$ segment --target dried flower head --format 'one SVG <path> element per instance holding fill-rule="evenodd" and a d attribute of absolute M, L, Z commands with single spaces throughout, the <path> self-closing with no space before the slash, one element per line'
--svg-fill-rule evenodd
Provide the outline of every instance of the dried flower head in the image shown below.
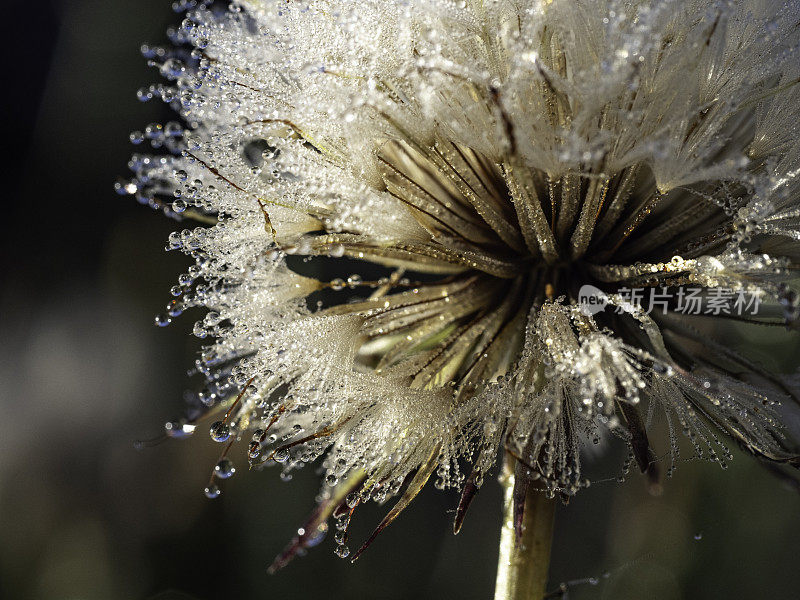
<path fill-rule="evenodd" d="M 184 124 L 152 125 L 141 135 L 170 154 L 133 157 L 134 180 L 121 189 L 178 218 L 191 216 L 210 225 L 173 233 L 168 244 L 197 260 L 180 281 L 162 324 L 191 306 L 209 309 L 194 331 L 209 342 L 196 364 L 208 382 L 183 421 L 168 425 L 169 435 L 185 435 L 207 419 L 214 440 L 228 444 L 214 476 L 222 480 L 234 471 L 227 456 L 232 445 L 245 446 L 251 466 L 282 463 L 284 474 L 319 459 L 326 474 L 320 506 L 275 566 L 318 539 L 332 513 L 345 527 L 359 502 L 401 497 L 375 533 L 391 522 L 427 482 L 463 489 L 455 527 L 502 450 L 515 460 L 519 499 L 530 483 L 566 498 L 588 484 L 581 456 L 609 432 L 629 445 L 631 459 L 655 482 L 659 456 L 673 467 L 683 431 L 694 454 L 724 464 L 730 454 L 724 437 L 772 464 L 798 466 L 796 448 L 783 431 L 780 402 L 792 398 L 791 381 L 717 336 L 735 324 L 798 327 L 798 300 L 788 283 L 800 257 L 800 59 L 800 4 L 765 1 L 426 0 L 252 1 L 234 2 L 227 11 L 202 3 L 189 11 L 170 49 L 144 49 L 171 84 L 140 91 L 142 98 L 160 96 L 178 111 Z M 670 431 L 670 448 L 651 448 L 646 428 L 656 414 Z M 684 310 L 688 289 L 708 306 L 698 314 Z M 748 297 L 749 313 L 720 301 Z M 661 300 L 649 311 L 631 290 Z M 349 554 L 340 530 L 338 555 Z M 220 494 L 212 480 L 206 494 Z"/>

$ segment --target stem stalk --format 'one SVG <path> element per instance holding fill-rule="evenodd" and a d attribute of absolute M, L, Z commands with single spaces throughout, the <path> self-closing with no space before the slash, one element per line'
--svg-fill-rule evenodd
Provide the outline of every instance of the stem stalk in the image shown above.
<path fill-rule="evenodd" d="M 556 499 L 547 498 L 544 492 L 529 486 L 526 495 L 522 524 L 522 536 L 518 544 L 515 538 L 513 493 L 514 487 L 513 460 L 507 457 L 501 482 L 505 488 L 504 501 L 504 516 L 501 534 L 495 593 L 494 600 L 542 600 L 545 595 L 549 568 Z"/>

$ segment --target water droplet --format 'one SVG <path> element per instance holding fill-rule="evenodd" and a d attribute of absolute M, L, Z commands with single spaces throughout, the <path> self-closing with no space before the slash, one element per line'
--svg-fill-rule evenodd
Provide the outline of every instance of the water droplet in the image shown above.
<path fill-rule="evenodd" d="M 212 484 L 204 489 L 204 493 L 207 498 L 213 499 L 218 497 L 222 494 L 220 488 L 216 485 Z"/>
<path fill-rule="evenodd" d="M 210 435 L 213 441 L 221 443 L 227 441 L 231 435 L 230 428 L 227 424 L 222 421 L 217 421 L 211 425 L 210 430 Z"/>
<path fill-rule="evenodd" d="M 279 449 L 274 453 L 273 458 L 275 462 L 282 463 L 287 461 L 290 454 L 288 449 Z"/>
<path fill-rule="evenodd" d="M 170 437 L 178 438 L 187 437 L 195 431 L 196 425 L 189 423 L 184 423 L 172 421 L 165 424 L 165 433 Z"/>
<path fill-rule="evenodd" d="M 154 320 L 156 326 L 161 327 L 165 327 L 171 323 L 171 319 L 168 315 L 164 314 L 157 314 Z"/>
<path fill-rule="evenodd" d="M 328 526 L 325 522 L 318 527 L 316 531 L 309 535 L 305 542 L 305 547 L 312 547 L 317 545 L 322 542 L 326 535 L 328 530 Z"/>
<path fill-rule="evenodd" d="M 236 470 L 234 464 L 228 458 L 223 458 L 215 465 L 214 472 L 215 476 L 221 479 L 227 479 L 233 475 Z"/>
<path fill-rule="evenodd" d="M 335 554 L 339 557 L 341 558 L 345 558 L 349 556 L 350 552 L 349 548 L 345 545 L 338 545 L 335 550 Z"/>
<path fill-rule="evenodd" d="M 260 455 L 261 449 L 261 444 L 257 441 L 252 441 L 248 446 L 248 456 L 251 460 L 256 458 Z"/>
<path fill-rule="evenodd" d="M 137 92 L 137 98 L 142 102 L 147 102 L 153 98 L 153 93 L 147 88 L 140 88 Z"/>
<path fill-rule="evenodd" d="M 694 540 L 698 541 L 702 539 L 703 535 L 702 532 L 699 532 L 694 535 Z"/>
<path fill-rule="evenodd" d="M 177 300 L 172 300 L 167 306 L 167 314 L 171 317 L 176 317 L 181 315 L 183 311 L 183 304 Z"/>

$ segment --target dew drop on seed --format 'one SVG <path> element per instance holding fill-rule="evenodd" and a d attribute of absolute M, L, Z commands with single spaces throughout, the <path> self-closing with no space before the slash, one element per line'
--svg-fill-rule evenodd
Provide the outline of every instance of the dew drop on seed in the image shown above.
<path fill-rule="evenodd" d="M 196 425 L 189 423 L 184 423 L 173 421 L 165 423 L 165 432 L 169 437 L 178 438 L 186 437 L 192 434 L 196 429 Z"/>
<path fill-rule="evenodd" d="M 236 470 L 234 465 L 230 459 L 223 458 L 215 465 L 214 472 L 215 476 L 221 479 L 227 479 L 233 475 Z"/>
<path fill-rule="evenodd" d="M 251 460 L 256 458 L 260 455 L 261 449 L 261 444 L 257 441 L 252 441 L 248 446 L 248 456 Z"/>
<path fill-rule="evenodd" d="M 349 548 L 345 545 L 338 545 L 335 550 L 335 554 L 339 557 L 341 558 L 345 558 L 349 556 L 350 552 Z"/>
<path fill-rule="evenodd" d="M 230 436 L 230 428 L 227 424 L 222 421 L 217 421 L 211 425 L 210 430 L 210 435 L 213 441 L 221 443 L 228 440 Z"/>
<path fill-rule="evenodd" d="M 317 545 L 322 542 L 325 537 L 328 530 L 327 524 L 323 523 L 318 527 L 316 531 L 307 538 L 305 544 L 306 547 L 312 547 Z"/>

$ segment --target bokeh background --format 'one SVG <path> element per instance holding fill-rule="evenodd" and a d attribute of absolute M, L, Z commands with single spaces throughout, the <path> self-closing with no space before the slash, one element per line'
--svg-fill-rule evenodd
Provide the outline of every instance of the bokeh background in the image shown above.
<path fill-rule="evenodd" d="M 112 190 L 115 179 L 126 174 L 130 131 L 171 117 L 161 104 L 137 102 L 135 90 L 158 79 L 137 51 L 141 42 L 164 43 L 166 27 L 179 21 L 165 0 L 50 0 L 29 5 L 19 19 L 6 18 L 5 86 L 2 247 L 0 322 L 0 597 L 11 599 L 214 599 L 218 598 L 483 599 L 492 597 L 501 502 L 500 486 L 492 481 L 481 491 L 459 536 L 450 533 L 457 494 L 427 489 L 354 566 L 334 556 L 332 539 L 272 577 L 265 570 L 310 510 L 318 483 L 312 468 L 283 483 L 275 470 L 248 474 L 243 461 L 219 500 L 209 501 L 201 493 L 219 449 L 204 434 L 137 452 L 133 440 L 158 435 L 165 420 L 179 416 L 197 343 L 191 336 L 192 314 L 176 320 L 168 329 L 156 329 L 152 317 L 169 301 L 168 290 L 188 264 L 184 257 L 164 251 L 166 237 L 176 224 Z M 684 462 L 659 497 L 649 496 L 639 475 L 616 482 L 622 449 L 612 447 L 596 469 L 609 474 L 558 512 L 550 587 L 566 581 L 572 599 L 797 598 L 800 594 L 800 496 L 739 453 L 726 473 L 709 463 Z M 765 351 L 767 340 L 749 332 L 748 343 L 768 360 L 788 365 L 800 352 L 797 337 L 779 335 L 780 352 Z M 353 544 L 364 538 L 388 508 L 370 507 L 360 510 L 352 529 Z"/>

